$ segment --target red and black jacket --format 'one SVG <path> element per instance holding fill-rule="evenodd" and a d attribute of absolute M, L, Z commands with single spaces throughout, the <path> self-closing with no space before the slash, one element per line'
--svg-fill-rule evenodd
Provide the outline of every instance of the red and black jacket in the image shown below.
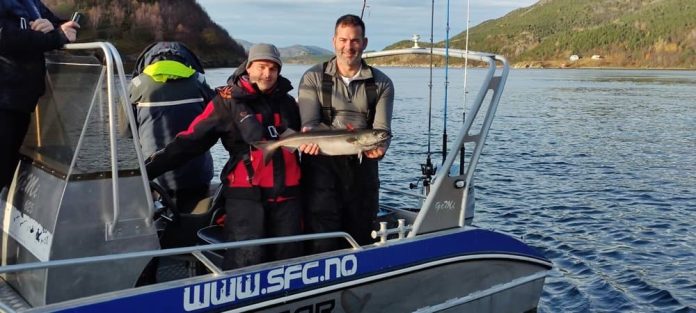
<path fill-rule="evenodd" d="M 179 133 L 171 143 L 148 158 L 146 167 L 149 178 L 156 177 L 169 170 L 206 151 L 220 139 L 224 147 L 229 153 L 229 159 L 221 173 L 221 181 L 226 186 L 225 197 L 276 202 L 296 197 L 299 189 L 300 172 L 297 154 L 281 149 L 274 153 L 271 163 L 263 164 L 261 153 L 248 143 L 263 140 L 275 140 L 274 136 L 289 128 L 299 132 L 300 126 L 299 110 L 294 98 L 286 94 L 293 88 L 288 80 L 279 75 L 275 88 L 269 93 L 261 93 L 255 85 L 248 82 L 245 75 L 233 76 L 228 86 L 217 88 L 217 95 L 207 106 L 203 113 L 195 118 L 187 130 Z"/>

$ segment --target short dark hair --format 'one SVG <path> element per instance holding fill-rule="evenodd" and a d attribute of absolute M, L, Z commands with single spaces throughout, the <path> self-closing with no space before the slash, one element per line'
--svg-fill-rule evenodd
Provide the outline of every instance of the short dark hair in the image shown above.
<path fill-rule="evenodd" d="M 355 15 L 351 14 L 347 14 L 338 18 L 335 25 L 335 30 L 337 30 L 339 26 L 344 25 L 355 26 L 359 26 L 361 29 L 363 38 L 366 37 L 366 32 L 365 25 L 361 18 Z"/>

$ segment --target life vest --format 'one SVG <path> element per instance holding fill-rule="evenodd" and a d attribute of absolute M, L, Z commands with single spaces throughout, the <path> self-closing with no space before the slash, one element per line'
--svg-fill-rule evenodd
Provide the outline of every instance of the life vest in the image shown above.
<path fill-rule="evenodd" d="M 182 43 L 174 41 L 170 42 L 164 41 L 160 42 L 156 42 L 145 48 L 137 58 L 134 71 L 131 76 L 135 77 L 142 73 L 146 67 L 158 61 L 167 60 L 179 62 L 204 75 L 204 69 L 198 57 L 187 47 Z"/>
<path fill-rule="evenodd" d="M 297 154 L 284 149 L 278 149 L 267 164 L 263 163 L 262 152 L 251 146 L 241 141 L 230 151 L 231 159 L 228 165 L 233 167 L 225 177 L 230 191 L 236 194 L 246 191 L 256 193 L 255 189 L 260 192 L 261 199 L 272 202 L 279 202 L 296 197 L 299 190 L 300 176 L 299 160 Z M 262 124 L 265 131 L 264 140 L 278 140 L 280 135 L 284 132 L 287 126 L 283 119 L 295 118 L 299 119 L 299 115 L 293 117 L 289 106 L 296 105 L 289 101 L 280 102 L 275 99 L 267 101 L 262 96 L 249 105 L 258 121 Z M 246 199 L 248 195 L 238 194 Z M 282 97 L 282 99 L 292 99 L 289 97 Z"/>
<path fill-rule="evenodd" d="M 327 125 L 331 125 L 336 115 L 336 111 L 332 104 L 333 82 L 333 77 L 325 72 L 329 62 L 327 61 L 322 64 L 322 89 L 321 112 L 322 122 Z M 373 76 L 365 80 L 365 87 L 368 107 L 367 116 L 367 126 L 372 129 L 374 121 L 376 106 L 378 98 L 377 95 L 377 87 Z M 372 71 L 372 67 L 364 63 L 363 62 L 363 66 L 367 66 Z"/>

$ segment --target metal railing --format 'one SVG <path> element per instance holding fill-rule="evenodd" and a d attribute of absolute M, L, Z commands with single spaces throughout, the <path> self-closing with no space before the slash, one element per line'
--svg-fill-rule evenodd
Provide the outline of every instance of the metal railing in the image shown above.
<path fill-rule="evenodd" d="M 369 58 L 415 54 L 447 56 L 482 62 L 487 64 L 483 82 L 470 109 L 456 138 L 442 165 L 439 169 L 427 195 L 422 204 L 421 209 L 412 227 L 409 237 L 413 237 L 420 233 L 455 227 L 463 227 L 465 224 L 468 193 L 473 181 L 473 176 L 487 136 L 489 131 L 509 73 L 509 63 L 504 57 L 490 53 L 486 53 L 455 49 L 429 48 L 408 48 L 365 53 L 362 58 Z M 464 178 L 456 182 L 456 188 L 461 189 L 463 194 L 459 211 L 458 219 L 453 216 L 442 216 L 434 207 L 442 202 L 442 196 L 446 191 L 443 184 L 451 182 L 443 178 L 450 172 L 463 144 L 473 142 L 475 146 L 469 157 L 466 167 L 460 164 L 464 169 Z M 474 122 L 479 120 L 481 118 L 482 122 L 477 134 L 470 134 L 474 126 Z M 481 111 L 489 91 L 493 92 L 485 112 Z M 410 194 L 400 191 L 385 189 L 386 190 L 403 194 Z M 497 64 L 501 65 L 499 73 Z"/>
<path fill-rule="evenodd" d="M 120 55 L 115 47 L 111 43 L 105 42 L 93 42 L 89 43 L 74 43 L 65 45 L 63 49 L 70 50 L 100 50 L 104 55 L 104 60 L 106 68 L 107 91 L 109 118 L 109 136 L 112 182 L 113 204 L 113 221 L 108 226 L 109 236 L 113 235 L 120 216 L 120 205 L 118 179 L 119 175 L 118 160 L 117 138 L 118 134 L 115 118 L 117 115 L 116 104 L 114 104 L 115 92 L 118 94 L 121 104 L 125 106 L 129 106 L 128 95 L 125 88 L 126 84 L 125 72 Z M 132 110 L 125 108 L 126 115 L 131 126 L 131 130 L 134 141 L 136 154 L 139 166 L 142 170 L 142 178 L 144 186 L 149 186 L 149 181 L 144 170 L 144 159 L 139 144 L 140 141 L 135 127 L 136 123 Z M 147 203 L 153 204 L 153 201 L 150 192 L 145 192 Z M 114 80 L 115 75 L 118 79 L 120 88 L 115 91 L 116 87 Z M 84 136 L 80 136 L 77 147 L 81 147 Z M 150 217 L 154 215 L 154 207 L 150 205 Z M 146 220 L 147 225 L 152 224 L 152 218 Z M 79 154 L 76 152 L 75 157 Z"/>
<path fill-rule="evenodd" d="M 197 258 L 214 273 L 218 274 L 222 271 L 199 252 L 263 245 L 278 244 L 314 240 L 340 238 L 344 238 L 355 250 L 363 249 L 350 235 L 344 232 L 329 232 L 324 233 L 279 237 L 267 238 L 233 242 L 221 243 L 168 249 L 143 251 L 107 255 L 48 261 L 8 265 L 0 267 L 0 274 L 5 273 L 70 266 L 88 264 L 102 262 L 123 260 L 136 258 L 169 256 L 187 254 L 192 254 Z"/>

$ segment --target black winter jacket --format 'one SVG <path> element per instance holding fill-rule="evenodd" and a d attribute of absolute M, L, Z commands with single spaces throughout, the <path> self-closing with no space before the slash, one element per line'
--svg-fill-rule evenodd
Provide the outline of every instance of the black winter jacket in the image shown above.
<path fill-rule="evenodd" d="M 0 12 L 0 110 L 6 110 L 30 113 L 34 111 L 38 99 L 45 91 L 45 63 L 44 52 L 57 49 L 69 42 L 60 29 L 60 25 L 63 21 L 59 19 L 45 7 L 41 4 L 40 10 L 42 17 L 51 21 L 54 25 L 55 30 L 45 33 L 20 28 L 20 17 L 10 10 L 2 8 Z"/>
<path fill-rule="evenodd" d="M 300 126 L 299 110 L 293 98 L 287 94 L 292 88 L 291 83 L 280 75 L 276 87 L 270 94 L 261 94 L 255 85 L 246 85 L 237 78 L 228 82 L 233 85 L 217 88 L 217 95 L 207 106 L 203 113 L 194 120 L 187 131 L 179 133 L 175 139 L 163 149 L 148 158 L 146 162 L 146 169 L 150 179 L 178 166 L 190 159 L 206 151 L 220 139 L 230 157 L 221 174 L 221 181 L 227 188 L 226 195 L 233 198 L 243 198 L 253 200 L 272 197 L 281 202 L 283 198 L 292 197 L 299 182 L 299 169 L 288 177 L 297 179 L 297 184 L 292 183 L 292 189 L 284 188 L 280 190 L 263 186 L 264 180 L 269 172 L 257 157 L 253 163 L 256 171 L 253 180 L 245 175 L 236 175 L 242 166 L 240 156 L 250 153 L 253 148 L 248 144 L 269 138 L 266 129 L 259 121 L 259 115 L 276 115 L 274 111 L 282 110 L 278 117 L 278 131 L 282 132 L 283 128 L 291 128 L 298 132 Z M 296 156 L 287 160 L 297 164 Z M 278 110 L 269 111 L 272 106 L 277 106 Z M 269 175 L 273 176 L 272 168 Z M 269 195 L 266 191 L 274 193 Z"/>
<path fill-rule="evenodd" d="M 155 81 L 148 74 L 141 74 L 131 80 L 129 87 L 130 101 L 133 105 L 143 155 L 148 156 L 163 148 L 173 140 L 178 133 L 187 129 L 192 121 L 203 112 L 207 103 L 211 100 L 213 93 L 201 74 L 197 73 L 190 77 L 177 79 L 171 79 L 164 83 Z M 157 178 L 157 182 L 168 190 L 175 190 L 200 187 L 208 185 L 213 176 L 213 161 L 210 152 L 205 152 L 175 170 L 166 173 Z M 130 130 L 126 126 L 126 135 L 130 136 Z"/>

